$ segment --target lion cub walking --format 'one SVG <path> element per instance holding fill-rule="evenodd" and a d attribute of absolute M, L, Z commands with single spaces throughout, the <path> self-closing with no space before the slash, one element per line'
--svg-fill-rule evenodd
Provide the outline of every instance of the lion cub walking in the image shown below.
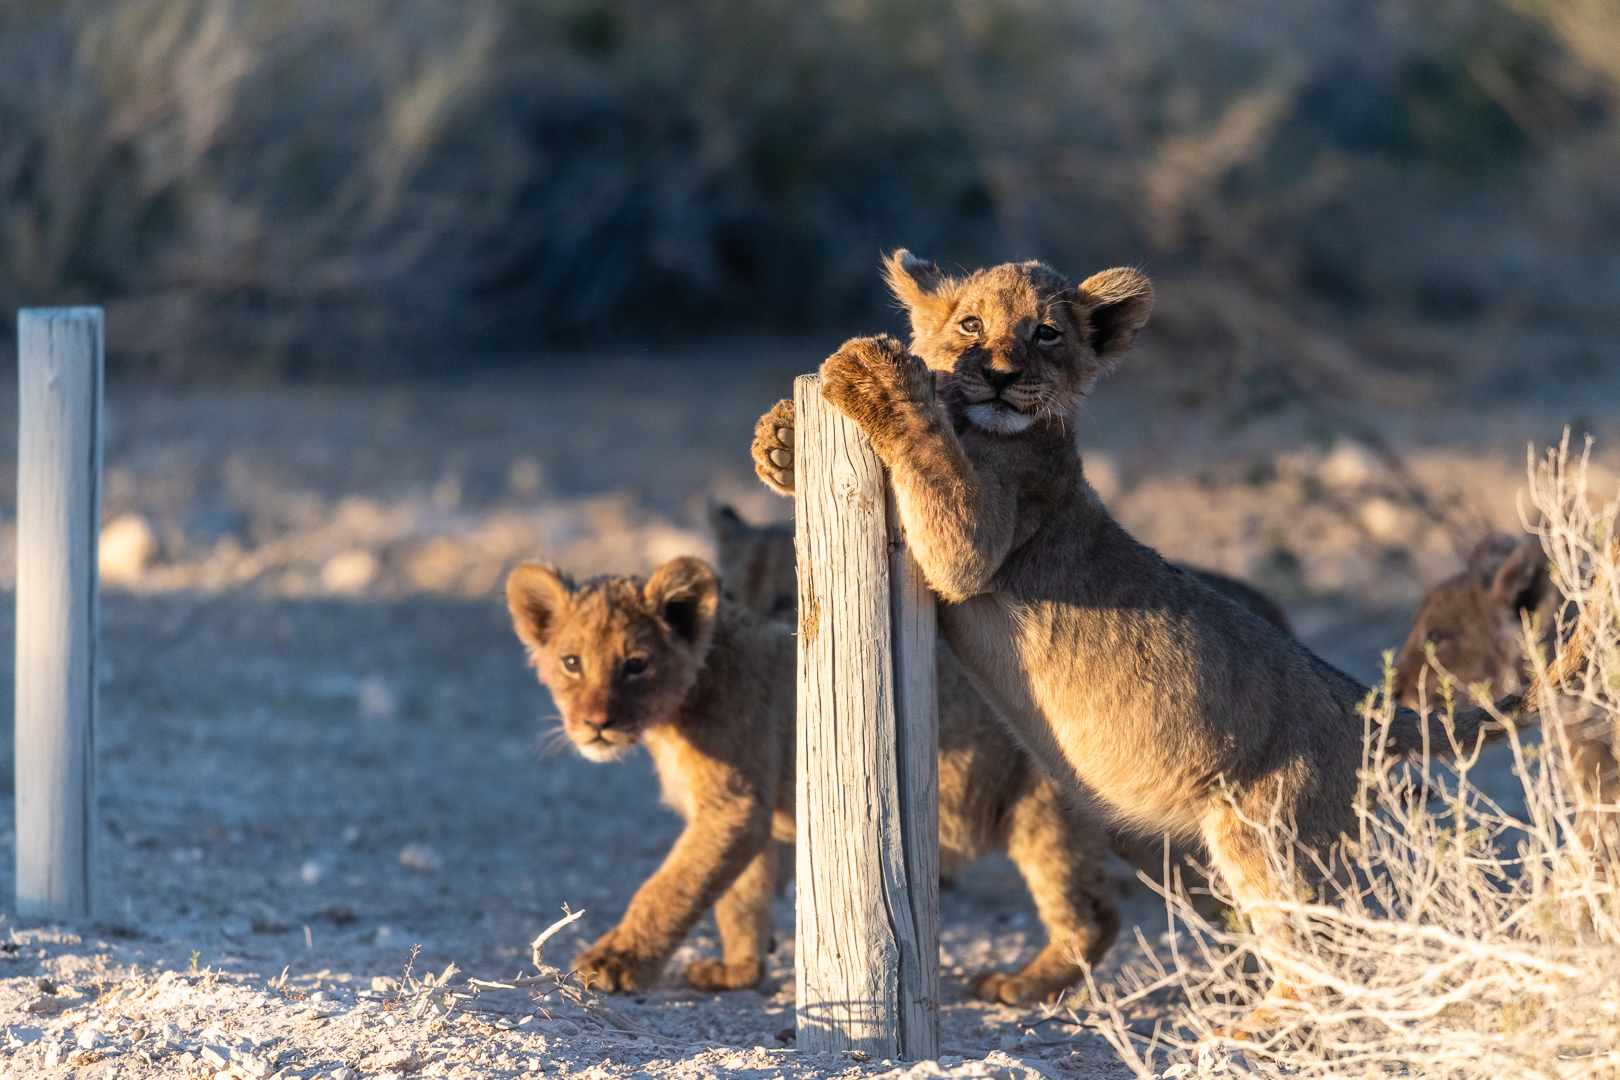
<path fill-rule="evenodd" d="M 769 941 L 778 841 L 794 840 L 794 729 L 796 694 L 796 644 L 787 627 L 758 618 L 739 602 L 723 596 L 715 572 L 697 559 L 682 557 L 661 566 L 649 579 L 602 577 L 578 585 L 551 567 L 524 563 L 508 578 L 507 596 L 516 631 L 558 707 L 567 733 L 584 757 L 612 761 L 643 742 L 652 754 L 665 800 L 686 818 L 686 827 L 659 869 L 638 889 L 620 923 L 573 961 L 584 977 L 611 991 L 649 986 L 693 925 L 712 905 L 722 941 L 723 960 L 700 960 L 685 968 L 686 980 L 706 991 L 750 987 L 762 980 Z M 974 992 L 990 1000 L 1024 1004 L 1054 996 L 1081 977 L 1073 956 L 1097 960 L 1116 936 L 1121 920 L 1106 890 L 1107 837 L 1067 808 L 1058 789 L 1014 747 L 988 706 L 969 689 L 959 664 L 941 662 L 942 693 L 965 703 L 942 718 L 940 733 L 940 866 L 948 871 L 1003 846 L 1022 871 L 1048 933 L 1048 945 L 1014 975 L 992 972 L 975 979 Z"/>

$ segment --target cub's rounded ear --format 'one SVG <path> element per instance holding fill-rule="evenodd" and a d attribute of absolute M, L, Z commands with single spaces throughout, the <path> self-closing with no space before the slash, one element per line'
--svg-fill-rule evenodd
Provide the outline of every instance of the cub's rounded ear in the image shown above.
<path fill-rule="evenodd" d="M 1490 533 L 1480 540 L 1470 552 L 1466 562 L 1467 570 L 1478 577 L 1483 585 L 1488 587 L 1500 568 L 1520 547 L 1520 537 L 1503 533 Z"/>
<path fill-rule="evenodd" d="M 507 579 L 506 594 L 515 632 L 532 653 L 544 647 L 556 625 L 559 616 L 570 600 L 575 588 L 573 582 L 552 566 L 533 563 L 523 563 L 513 570 Z"/>
<path fill-rule="evenodd" d="M 653 612 L 666 623 L 675 635 L 701 653 L 706 653 L 712 636 L 720 590 L 719 577 L 708 564 L 694 557 L 682 556 L 671 560 L 656 570 L 646 584 L 644 594 Z"/>
<path fill-rule="evenodd" d="M 1491 583 L 1491 596 L 1515 613 L 1521 609 L 1536 610 L 1548 596 L 1552 587 L 1547 558 L 1539 542 L 1533 538 L 1519 543 L 1498 569 Z"/>
<path fill-rule="evenodd" d="M 716 539 L 722 543 L 743 539 L 751 530 L 751 526 L 738 515 L 734 509 L 727 503 L 711 500 L 708 507 L 708 523 Z"/>
<path fill-rule="evenodd" d="M 1138 332 L 1148 319 L 1154 303 L 1154 292 L 1148 279 L 1137 271 L 1127 268 L 1114 268 L 1091 276 L 1078 287 L 1075 302 L 1085 316 L 1087 340 L 1100 360 L 1116 360 L 1129 350 Z"/>
<path fill-rule="evenodd" d="M 905 249 L 898 249 L 884 261 L 883 271 L 885 279 L 895 297 L 907 310 L 914 334 L 920 336 L 934 331 L 952 312 L 961 283 L 942 272 L 933 262 L 918 258 Z"/>

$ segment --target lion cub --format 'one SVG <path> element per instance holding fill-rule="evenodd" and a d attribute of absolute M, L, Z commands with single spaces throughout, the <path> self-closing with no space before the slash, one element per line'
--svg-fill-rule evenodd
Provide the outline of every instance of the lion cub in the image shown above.
<path fill-rule="evenodd" d="M 1414 708 L 1443 706 L 1440 671 L 1449 674 L 1458 688 L 1488 681 L 1493 697 L 1515 692 L 1529 683 L 1531 674 L 1524 651 L 1524 620 L 1527 615 L 1539 623 L 1540 645 L 1552 643 L 1561 595 L 1549 576 L 1547 556 L 1536 539 L 1497 535 L 1483 539 L 1471 554 L 1463 571 L 1430 589 L 1414 615 L 1410 631 L 1395 661 L 1395 690 L 1402 704 Z M 1577 799 L 1576 834 L 1590 850 L 1618 843 L 1616 813 L 1598 808 L 1620 805 L 1620 765 L 1614 746 L 1616 730 L 1611 718 L 1570 701 L 1570 713 L 1558 740 Z M 1431 646 L 1435 666 L 1428 663 Z"/>
<path fill-rule="evenodd" d="M 748 987 L 759 983 L 772 930 L 771 910 L 778 842 L 794 840 L 794 739 L 797 649 L 789 628 L 758 618 L 739 602 L 721 595 L 719 578 L 700 560 L 678 557 L 648 578 L 603 577 L 577 585 L 550 567 L 524 563 L 508 579 L 507 594 L 515 629 L 558 706 L 566 732 L 584 757 L 609 762 L 643 742 L 654 758 L 665 800 L 684 816 L 687 826 L 659 870 L 638 889 L 622 921 L 574 961 L 590 981 L 613 991 L 648 987 L 695 922 L 713 905 L 724 959 L 698 961 L 685 968 L 686 980 L 707 991 Z M 972 695 L 958 664 L 941 661 L 941 694 L 969 704 L 942 718 L 940 729 L 940 865 L 944 873 L 1005 846 L 1030 888 L 1050 940 L 1042 952 L 1016 974 L 986 973 L 974 981 L 973 992 L 990 1000 L 1024 1004 L 1054 996 L 1081 977 L 1073 956 L 1097 960 L 1114 939 L 1121 921 L 1106 890 L 1107 837 L 1067 809 L 1055 784 L 1041 776 L 1009 740 L 984 701 Z"/>
<path fill-rule="evenodd" d="M 730 506 L 716 505 L 710 509 L 710 525 L 716 539 L 716 560 L 726 592 L 763 617 L 796 623 L 797 579 L 792 524 L 749 525 Z M 948 647 L 941 643 L 936 654 L 939 721 L 943 741 L 961 743 L 961 733 L 969 732 L 978 743 L 974 751 L 994 757 L 1023 754 L 1004 727 L 983 724 L 972 718 L 994 714 Z M 1188 567 L 1187 572 L 1284 631 L 1291 632 L 1285 612 L 1264 594 L 1236 579 Z M 1166 855 L 1161 839 L 1108 830 L 1107 847 L 1138 870 L 1162 882 Z M 1212 898 L 1200 873 L 1185 864 L 1187 851 L 1172 846 L 1170 863 L 1180 868 L 1195 906 L 1213 920 L 1224 907 Z M 956 773 L 950 751 L 942 747 L 941 767 L 942 815 L 953 801 L 962 798 L 973 777 Z M 1090 838 L 1095 829 L 1077 829 L 1062 823 L 1053 823 L 1082 842 L 1068 854 L 1072 860 L 1107 857 Z M 1018 983 L 997 983 L 1003 976 L 986 973 L 974 985 L 986 1000 L 1017 992 Z M 949 879 L 956 864 L 947 860 L 954 847 L 942 841 L 942 878 Z M 1021 770 L 1008 779 L 1024 780 Z M 1068 917 L 1060 923 L 1072 926 L 1076 920 Z M 1004 996 L 1002 1000 L 1016 1004 L 1016 998 Z M 1055 782 L 1044 778 L 1039 783 L 1050 786 Z M 1059 803 L 1055 786 L 1051 800 Z M 942 823 L 942 835 L 951 831 Z"/>
<path fill-rule="evenodd" d="M 1276 904 L 1296 897 L 1307 882 L 1281 872 L 1267 855 L 1285 823 L 1305 846 L 1325 853 L 1351 826 L 1363 750 L 1362 685 L 1135 540 L 1113 520 L 1085 478 L 1073 429 L 1080 402 L 1129 349 L 1153 307 L 1148 279 L 1129 269 L 1105 270 L 1076 286 L 1042 263 L 1004 264 L 957 279 L 901 250 L 887 261 L 888 282 L 911 316 L 912 349 L 889 337 L 851 339 L 822 365 L 822 393 L 862 428 L 889 471 L 908 543 L 942 603 L 938 622 L 949 644 L 1028 750 L 1085 810 L 1120 828 L 1198 841 L 1259 933 L 1281 944 L 1289 933 Z M 753 449 L 757 470 L 778 488 L 792 461 L 791 434 L 781 406 L 760 420 Z M 1402 708 L 1387 733 L 1395 753 L 1450 745 L 1444 724 Z M 1485 709 L 1458 712 L 1455 732 L 1466 746 L 1495 727 Z M 1524 707 L 1523 697 L 1500 703 L 1506 712 Z"/>

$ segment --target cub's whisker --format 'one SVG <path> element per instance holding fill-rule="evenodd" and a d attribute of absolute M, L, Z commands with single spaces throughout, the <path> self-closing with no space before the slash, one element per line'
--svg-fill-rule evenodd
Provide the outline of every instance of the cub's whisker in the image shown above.
<path fill-rule="evenodd" d="M 572 742 L 559 716 L 544 718 L 556 721 L 556 726 L 535 734 L 532 741 L 534 747 L 542 757 L 552 757 L 564 751 Z"/>

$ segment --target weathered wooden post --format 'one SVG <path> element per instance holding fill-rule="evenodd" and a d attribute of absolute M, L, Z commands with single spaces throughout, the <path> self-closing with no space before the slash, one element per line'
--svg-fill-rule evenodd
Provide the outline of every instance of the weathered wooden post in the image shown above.
<path fill-rule="evenodd" d="M 18 914 L 51 917 L 86 917 L 92 911 L 95 802 L 93 730 L 97 699 L 98 583 L 97 562 L 102 473 L 103 319 L 100 307 L 21 310 L 18 317 L 20 422 L 18 455 L 15 718 L 16 896 Z"/>
<path fill-rule="evenodd" d="M 796 923 L 797 1048 L 806 1052 L 859 1050 L 875 1059 L 922 1060 L 938 1057 L 938 786 L 934 600 L 905 545 L 882 465 L 858 427 L 821 396 L 819 376 L 796 380 L 796 536 L 799 589 Z"/>

